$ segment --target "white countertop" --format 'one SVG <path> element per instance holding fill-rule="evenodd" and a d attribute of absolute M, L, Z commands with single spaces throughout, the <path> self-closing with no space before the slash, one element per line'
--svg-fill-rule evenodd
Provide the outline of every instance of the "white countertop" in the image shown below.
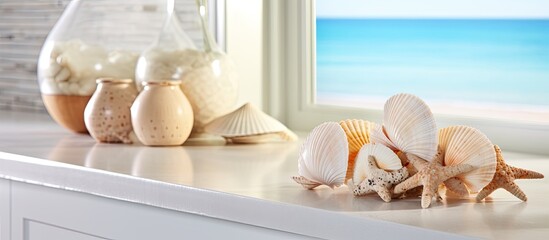
<path fill-rule="evenodd" d="M 392 238 L 401 239 L 420 234 L 425 238 L 445 239 L 470 237 L 508 239 L 542 239 L 549 236 L 549 205 L 545 197 L 549 197 L 549 180 L 517 180 L 518 184 L 528 196 L 528 202 L 523 202 L 503 190 L 496 190 L 486 202 L 475 203 L 474 198 L 464 199 L 447 198 L 441 202 L 435 203 L 428 209 L 421 209 L 420 199 L 394 200 L 390 203 L 384 203 L 377 195 L 355 198 L 345 186 L 334 190 L 323 188 L 311 191 L 304 189 L 289 178 L 297 173 L 297 152 L 302 142 L 273 144 L 213 146 L 191 146 L 163 148 L 116 144 L 98 144 L 89 136 L 70 133 L 58 126 L 46 115 L 9 112 L 0 112 L 0 177 L 8 179 L 82 192 L 179 211 L 187 212 L 320 238 L 337 239 Z M 549 157 L 505 152 L 504 156 L 510 165 L 535 170 L 549 177 Z"/>

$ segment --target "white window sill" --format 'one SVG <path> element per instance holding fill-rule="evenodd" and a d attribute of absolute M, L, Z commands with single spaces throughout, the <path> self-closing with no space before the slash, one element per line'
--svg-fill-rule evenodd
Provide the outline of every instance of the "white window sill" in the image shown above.
<path fill-rule="evenodd" d="M 45 116 L 36 114 L 1 112 L 0 127 L 0 177 L 50 187 L 80 191 L 109 198 L 114 198 L 179 211 L 201 214 L 207 216 L 314 237 L 344 239 L 362 238 L 366 235 L 382 238 L 389 230 L 396 238 L 415 234 L 439 238 L 462 238 L 467 236 L 503 239 L 521 238 L 536 239 L 544 238 L 549 232 L 549 213 L 546 209 L 546 198 L 549 194 L 549 179 L 517 181 L 530 200 L 524 203 L 502 189 L 497 191 L 485 202 L 476 204 L 473 197 L 465 199 L 447 199 L 432 206 L 426 210 L 421 209 L 419 199 L 396 200 L 387 204 L 375 195 L 358 198 L 353 197 L 344 186 L 334 191 L 328 188 L 309 191 L 291 181 L 290 176 L 297 174 L 297 153 L 300 143 L 196 147 L 154 148 L 135 145 L 109 144 L 97 144 L 89 136 L 72 134 L 60 128 Z M 549 177 L 549 156 L 543 156 L 504 152 L 507 161 L 513 165 L 538 171 Z"/>

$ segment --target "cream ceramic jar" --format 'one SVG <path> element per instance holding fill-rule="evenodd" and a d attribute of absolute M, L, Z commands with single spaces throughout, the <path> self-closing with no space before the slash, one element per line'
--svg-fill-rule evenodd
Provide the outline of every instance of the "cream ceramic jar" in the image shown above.
<path fill-rule="evenodd" d="M 99 142 L 117 143 L 121 142 L 126 143 L 131 143 L 130 136 L 132 129 L 130 109 L 137 95 L 137 91 L 133 79 L 117 79 L 103 78 L 97 80 L 97 88 L 87 105 L 84 112 L 84 119 L 86 127 L 91 136 Z"/>
<path fill-rule="evenodd" d="M 194 117 L 192 107 L 180 88 L 181 81 L 157 81 L 155 82 L 143 82 L 144 87 L 143 91 L 139 94 L 131 108 L 131 116 L 133 127 L 137 137 L 143 144 L 151 146 L 165 146 L 182 145 L 190 135 L 193 125 L 193 121 Z"/>

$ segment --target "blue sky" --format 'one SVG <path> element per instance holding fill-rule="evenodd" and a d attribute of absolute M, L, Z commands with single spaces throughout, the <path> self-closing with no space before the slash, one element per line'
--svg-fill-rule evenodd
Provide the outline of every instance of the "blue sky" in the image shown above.
<path fill-rule="evenodd" d="M 317 0 L 317 17 L 356 18 L 390 18 L 394 17 L 399 18 L 549 18 L 549 0 L 346 0 L 342 1 L 332 0 Z"/>

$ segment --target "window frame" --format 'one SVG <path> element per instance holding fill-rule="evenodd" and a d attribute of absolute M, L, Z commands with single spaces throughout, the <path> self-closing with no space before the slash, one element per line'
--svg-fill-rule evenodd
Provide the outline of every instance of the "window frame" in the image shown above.
<path fill-rule="evenodd" d="M 287 124 L 289 128 L 300 131 L 308 131 L 318 124 L 327 121 L 338 121 L 344 119 L 357 118 L 382 123 L 382 110 L 319 105 L 315 104 L 315 31 L 315 8 L 314 1 L 303 1 L 281 0 L 283 1 L 265 1 L 264 34 L 264 90 L 264 110 Z M 479 129 L 504 150 L 549 155 L 549 124 L 465 116 L 434 113 L 438 128 L 454 125 L 467 125 Z"/>

